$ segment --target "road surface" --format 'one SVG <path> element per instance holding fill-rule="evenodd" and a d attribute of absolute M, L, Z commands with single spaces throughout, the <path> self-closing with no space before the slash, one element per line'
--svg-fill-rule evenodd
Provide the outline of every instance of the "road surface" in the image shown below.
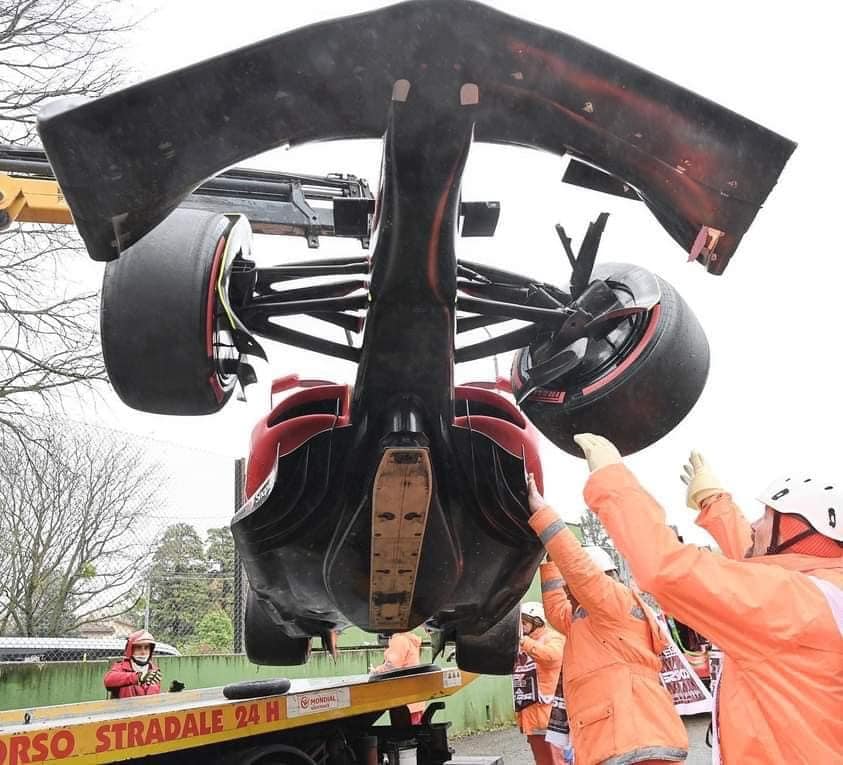
<path fill-rule="evenodd" d="M 525 738 L 517 728 L 513 727 L 480 734 L 451 739 L 450 743 L 458 755 L 481 755 L 486 754 L 503 755 L 505 765 L 526 765 L 533 762 L 530 750 Z M 711 761 L 711 751 L 705 743 L 705 736 L 710 717 L 708 714 L 684 718 L 689 735 L 690 753 L 685 765 L 709 765 Z"/>

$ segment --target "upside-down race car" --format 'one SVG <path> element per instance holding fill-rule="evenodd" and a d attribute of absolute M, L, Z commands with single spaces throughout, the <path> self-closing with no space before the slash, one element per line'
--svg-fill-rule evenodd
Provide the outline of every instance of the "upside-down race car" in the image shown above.
<path fill-rule="evenodd" d="M 92 258 L 106 262 L 101 317 L 104 358 L 115 390 L 130 407 L 163 414 L 211 414 L 255 376 L 248 358 L 263 355 L 259 337 L 357 362 L 354 386 L 288 376 L 274 382 L 275 393 L 288 393 L 254 429 L 244 505 L 231 524 L 250 584 L 245 643 L 251 660 L 268 665 L 305 662 L 312 639 L 352 623 L 378 633 L 410 630 L 428 619 L 441 640 L 455 640 L 458 665 L 479 672 L 510 673 L 517 649 L 518 605 L 543 554 L 527 523 L 525 474 L 541 475 L 535 429 L 572 454 L 574 432 L 607 434 L 626 453 L 646 447 L 671 430 L 695 404 L 708 374 L 708 345 L 699 323 L 672 286 L 635 264 L 594 264 L 605 215 L 592 225 L 576 256 L 562 228 L 559 236 L 573 266 L 570 284 L 558 286 L 458 258 L 454 247 L 461 217 L 463 236 L 492 233 L 497 216 L 495 204 L 460 202 L 461 176 L 473 141 L 520 145 L 571 157 L 565 179 L 574 184 L 640 199 L 683 249 L 713 274 L 721 274 L 795 147 L 791 142 L 726 109 L 582 42 L 467 0 L 418 0 L 306 27 L 87 102 L 53 104 L 40 115 L 39 128 L 47 154 Z M 382 171 L 375 195 L 356 179 L 338 176 L 334 192 L 308 188 L 308 181 L 249 171 L 226 172 L 226 194 L 197 203 L 196 188 L 241 159 L 285 143 L 378 137 L 383 139 Z M 260 233 L 338 234 L 371 241 L 371 256 L 257 266 L 250 256 L 250 226 Z M 517 349 L 510 382 L 454 386 L 454 364 Z M 309 315 L 363 337 L 347 346 L 283 326 L 283 316 Z M 457 343 L 460 333 L 517 319 L 522 326 L 469 345 Z M 333 209 L 316 211 L 307 202 L 321 193 Z"/>

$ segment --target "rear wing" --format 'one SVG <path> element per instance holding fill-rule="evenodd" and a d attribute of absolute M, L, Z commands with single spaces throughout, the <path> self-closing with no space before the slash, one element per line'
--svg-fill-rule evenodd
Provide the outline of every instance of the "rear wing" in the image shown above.
<path fill-rule="evenodd" d="M 280 145 L 322 140 L 383 137 L 394 84 L 401 79 L 445 128 L 460 108 L 460 87 L 472 83 L 480 90 L 474 131 L 477 141 L 520 145 L 577 157 L 621 180 L 636 192 L 670 235 L 712 273 L 722 273 L 796 146 L 791 141 L 711 101 L 573 37 L 515 18 L 469 0 L 416 0 L 371 12 L 304 27 L 138 84 L 90 102 L 57 101 L 42 109 L 38 130 L 92 259 L 110 261 L 159 223 L 204 180 L 243 159 Z"/>

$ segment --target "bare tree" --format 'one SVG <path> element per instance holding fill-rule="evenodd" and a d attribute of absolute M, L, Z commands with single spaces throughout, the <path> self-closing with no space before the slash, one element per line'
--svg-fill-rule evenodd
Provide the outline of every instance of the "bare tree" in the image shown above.
<path fill-rule="evenodd" d="M 625 560 L 620 554 L 598 518 L 593 512 L 585 511 L 582 516 L 581 523 L 581 528 L 584 544 L 596 546 L 606 550 L 614 561 L 623 581 L 628 582 L 630 576 L 628 566 Z"/>
<path fill-rule="evenodd" d="M 596 515 L 588 511 L 582 513 L 581 524 L 581 528 L 584 544 L 589 545 L 597 546 L 608 550 L 614 548 L 611 540 Z"/>
<path fill-rule="evenodd" d="M 75 266 L 85 251 L 72 226 L 19 225 L 0 233 L 0 429 L 11 429 L 22 440 L 30 435 L 25 415 L 32 412 L 34 403 L 54 405 L 63 389 L 105 378 L 96 329 L 96 294 L 68 287 Z M 3 0 L 0 4 L 0 143 L 27 145 L 36 142 L 35 119 L 39 108 L 52 99 L 69 96 L 96 97 L 116 87 L 125 72 L 116 54 L 130 25 L 117 0 Z"/>
<path fill-rule="evenodd" d="M 0 543 L 3 549 L 0 565 L 0 634 L 54 636 L 74 634 L 81 626 L 128 612 L 141 594 L 140 585 L 155 545 L 155 529 L 146 520 L 151 508 L 158 508 L 162 485 L 162 467 L 150 462 L 135 443 L 110 432 L 54 421 L 45 426 L 37 437 L 44 448 L 29 450 L 15 437 L 0 438 Z"/>
<path fill-rule="evenodd" d="M 35 117 L 39 108 L 49 100 L 66 96 L 96 97 L 114 88 L 125 73 L 117 55 L 123 34 L 130 28 L 117 0 L 5 0 L 0 6 L 0 138 L 7 143 L 31 144 L 35 137 Z"/>
<path fill-rule="evenodd" d="M 30 428 L 26 416 L 37 402 L 51 406 L 58 402 L 58 393 L 71 386 L 105 378 L 97 330 L 97 299 L 94 293 L 62 290 L 61 267 L 82 256 L 73 231 L 40 227 L 35 230 L 22 228 L 0 234 L 0 425 L 11 429 L 20 436 L 30 437 Z"/>

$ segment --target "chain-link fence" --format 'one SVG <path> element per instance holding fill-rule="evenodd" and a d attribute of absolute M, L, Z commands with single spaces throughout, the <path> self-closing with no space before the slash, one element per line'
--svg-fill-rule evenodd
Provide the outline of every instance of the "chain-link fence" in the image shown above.
<path fill-rule="evenodd" d="M 34 419 L 28 426 L 29 440 L 0 435 L 0 661 L 47 661 L 103 658 L 122 654 L 127 634 L 142 627 L 150 630 L 159 642 L 159 653 L 223 653 L 242 650 L 242 580 L 228 523 L 235 503 L 235 459 L 72 422 Z"/>
<path fill-rule="evenodd" d="M 122 655 L 128 635 L 141 628 L 149 630 L 157 640 L 156 653 L 161 655 L 210 654 L 242 652 L 242 599 L 235 591 L 235 576 L 176 574 L 164 577 L 152 576 L 135 589 L 141 593 L 139 597 L 129 596 L 126 601 L 109 611 L 95 614 L 74 629 L 65 629 L 53 636 L 13 634 L 18 631 L 11 627 L 0 639 L 0 661 L 69 661 L 116 657 Z"/>

